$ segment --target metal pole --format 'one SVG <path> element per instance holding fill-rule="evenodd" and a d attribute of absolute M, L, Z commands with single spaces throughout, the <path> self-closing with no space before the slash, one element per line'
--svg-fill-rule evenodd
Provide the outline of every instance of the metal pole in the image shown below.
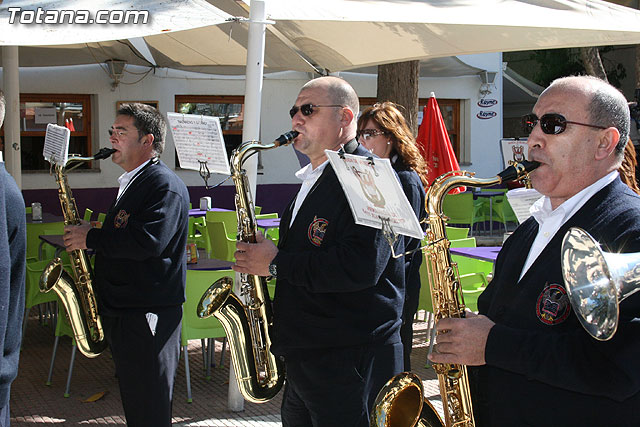
<path fill-rule="evenodd" d="M 2 46 L 3 91 L 5 95 L 6 105 L 6 110 L 4 124 L 4 160 L 8 171 L 14 178 L 19 188 L 22 188 L 21 171 L 21 162 L 20 149 L 21 145 L 20 136 L 19 71 L 18 50 L 18 46 Z"/>
<path fill-rule="evenodd" d="M 266 9 L 264 0 L 252 0 L 250 7 L 248 40 L 247 53 L 243 128 L 242 141 L 259 140 L 260 128 L 261 99 L 263 83 L 263 69 L 266 23 Z M 231 411 L 238 412 L 244 410 L 244 400 L 237 386 L 233 364 L 231 364 L 229 379 L 228 406 Z M 250 193 L 255 205 L 257 170 L 257 155 L 247 160 L 244 164 L 250 186 Z M 239 275 L 236 273 L 236 283 L 239 283 Z"/>

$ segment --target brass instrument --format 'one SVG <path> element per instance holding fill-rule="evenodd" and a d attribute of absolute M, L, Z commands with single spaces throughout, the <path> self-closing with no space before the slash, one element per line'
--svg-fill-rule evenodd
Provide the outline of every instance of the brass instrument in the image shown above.
<path fill-rule="evenodd" d="M 510 166 L 493 178 L 485 179 L 475 178 L 473 173 L 465 171 L 455 171 L 444 174 L 437 178 L 429 188 L 426 195 L 427 220 L 429 225 L 427 232 L 427 239 L 431 244 L 424 251 L 428 263 L 429 279 L 434 312 L 434 321 L 446 318 L 461 318 L 465 316 L 465 307 L 456 264 L 452 260 L 449 248 L 451 243 L 446 237 L 445 229 L 447 217 L 443 214 L 442 207 L 444 198 L 451 189 L 460 186 L 485 187 L 515 180 L 522 180 L 533 170 L 539 166 L 538 162 L 525 161 Z M 412 382 L 402 380 L 412 374 L 402 372 L 390 380 L 388 384 L 394 384 L 394 391 L 383 396 L 379 394 L 371 418 L 371 426 L 404 427 L 441 425 L 463 427 L 470 427 L 474 425 L 473 412 L 466 366 L 457 364 L 434 364 L 433 367 L 438 376 L 440 391 L 445 417 L 444 423 L 433 423 L 441 417 L 430 407 L 425 408 L 422 394 L 406 393 L 408 387 L 414 387 Z M 405 407 L 414 408 L 417 421 L 412 424 L 408 421 L 411 417 L 407 416 L 401 417 L 392 415 L 405 412 Z M 383 405 L 387 406 L 387 410 L 378 410 Z"/>
<path fill-rule="evenodd" d="M 604 341 L 611 339 L 617 330 L 619 315 L 619 305 L 622 300 L 640 290 L 640 253 L 610 253 L 603 251 L 597 241 L 583 229 L 576 227 L 571 227 L 562 240 L 561 260 L 564 280 L 571 304 L 585 330 L 597 340 Z"/>
<path fill-rule="evenodd" d="M 284 380 L 284 363 L 270 352 L 271 342 L 269 333 L 272 323 L 272 308 L 265 277 L 247 274 L 240 274 L 239 291 L 245 302 L 233 293 L 233 281 L 227 277 L 218 280 L 203 294 L 197 309 L 199 318 L 206 318 L 213 315 L 220 320 L 228 337 L 231 356 L 240 392 L 246 400 L 255 403 L 263 403 L 274 397 L 282 387 Z M 254 209 L 246 172 L 242 167 L 244 160 L 262 150 L 267 150 L 289 144 L 294 140 L 298 132 L 292 131 L 282 135 L 270 145 L 263 145 L 256 141 L 244 142 L 232 152 L 230 163 L 232 176 L 236 189 L 235 203 L 238 222 L 238 240 L 251 243 L 256 243 L 257 225 Z"/>
<path fill-rule="evenodd" d="M 98 312 L 95 294 L 93 287 L 92 270 L 85 250 L 73 250 L 69 255 L 73 272 L 72 278 L 63 268 L 60 258 L 56 258 L 48 264 L 41 275 L 39 285 L 40 291 L 45 293 L 54 290 L 58 295 L 64 307 L 76 340 L 77 346 L 81 353 L 90 358 L 98 356 L 106 347 L 101 321 Z M 66 167 L 71 163 L 85 162 L 107 158 L 117 150 L 104 148 L 91 157 L 71 156 L 64 165 L 57 165 L 53 166 L 58 187 L 59 196 L 65 225 L 77 225 L 81 223 L 81 218 L 67 180 Z"/>

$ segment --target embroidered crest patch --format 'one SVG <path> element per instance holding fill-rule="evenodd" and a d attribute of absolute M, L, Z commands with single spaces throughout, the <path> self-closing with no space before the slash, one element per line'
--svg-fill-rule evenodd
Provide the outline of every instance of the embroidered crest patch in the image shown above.
<path fill-rule="evenodd" d="M 123 228 L 127 225 L 130 214 L 126 213 L 126 211 L 124 210 L 120 210 L 116 216 L 114 220 L 114 227 L 117 228 Z"/>
<path fill-rule="evenodd" d="M 563 286 L 556 284 L 547 284 L 539 296 L 537 301 L 536 310 L 537 317 L 544 323 L 548 325 L 555 325 L 564 322 L 569 315 L 571 310 L 571 307 L 567 293 Z"/>
<path fill-rule="evenodd" d="M 315 246 L 319 247 L 323 240 L 328 223 L 327 219 L 319 218 L 316 216 L 313 221 L 310 225 L 308 229 L 308 237 L 311 243 Z"/>

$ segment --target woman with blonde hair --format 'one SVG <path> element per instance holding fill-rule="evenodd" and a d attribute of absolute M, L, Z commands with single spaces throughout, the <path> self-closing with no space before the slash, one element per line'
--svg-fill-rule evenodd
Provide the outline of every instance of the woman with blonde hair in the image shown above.
<path fill-rule="evenodd" d="M 394 169 L 397 173 L 404 192 L 419 219 L 425 219 L 425 189 L 428 185 L 427 178 L 427 166 L 419 151 L 414 138 L 404 118 L 397 105 L 391 102 L 382 102 L 374 105 L 364 110 L 358 120 L 358 130 L 357 135 L 358 141 L 378 157 L 390 159 Z M 420 285 L 419 268 L 422 261 L 422 251 L 417 251 L 405 257 L 405 287 L 406 291 L 401 330 L 401 337 L 404 349 L 404 365 L 406 371 L 411 371 L 410 360 L 413 333 L 412 324 L 418 305 Z M 421 242 L 417 239 L 405 237 L 405 247 L 408 252 L 419 247 Z"/>

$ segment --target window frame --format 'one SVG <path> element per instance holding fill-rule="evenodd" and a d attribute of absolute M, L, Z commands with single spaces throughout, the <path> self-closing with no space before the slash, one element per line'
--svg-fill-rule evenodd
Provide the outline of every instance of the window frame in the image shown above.
<path fill-rule="evenodd" d="M 86 152 L 80 154 L 90 156 L 92 152 L 93 143 L 92 138 L 92 111 L 91 94 L 52 93 L 48 94 L 42 93 L 21 93 L 19 96 L 19 105 L 36 102 L 49 103 L 59 103 L 66 102 L 82 104 L 82 131 L 71 131 L 71 137 L 82 137 L 86 138 L 84 145 Z M 27 137 L 40 137 L 44 140 L 46 130 L 36 131 L 28 131 L 20 129 L 20 138 Z M 30 173 L 49 172 L 49 168 L 39 169 L 27 169 L 21 168 L 23 173 Z M 87 169 L 95 169 L 94 162 L 90 162 Z M 4 138 L 4 125 L 1 133 Z M 25 148 L 21 146 L 21 151 Z M 78 170 L 88 170 L 79 168 Z M 3 145 L 3 152 L 5 147 Z"/>

